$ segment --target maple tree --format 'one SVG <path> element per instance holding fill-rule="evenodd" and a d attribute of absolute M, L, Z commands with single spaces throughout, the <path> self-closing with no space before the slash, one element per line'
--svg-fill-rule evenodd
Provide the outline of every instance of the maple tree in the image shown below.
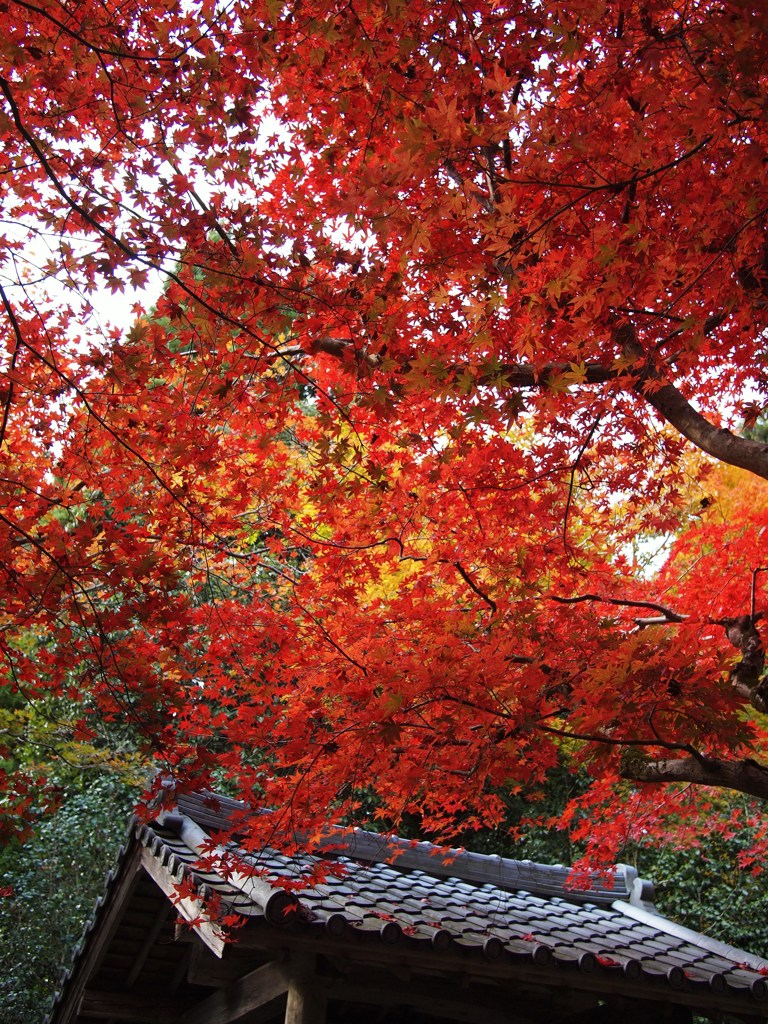
<path fill-rule="evenodd" d="M 717 808 L 665 782 L 692 782 L 766 797 L 764 642 L 767 445 L 737 433 L 766 403 L 768 15 L 757 1 L 589 0 L 509 6 L 495 2 L 172 1 L 110 3 L 5 0 L 0 75 L 3 342 L 2 459 L 3 682 L 28 701 L 54 694 L 82 703 L 79 736 L 92 741 L 99 719 L 131 721 L 157 763 L 184 785 L 230 782 L 245 798 L 289 810 L 287 825 L 375 813 L 386 823 L 417 811 L 426 830 L 445 835 L 503 821 L 506 793 L 534 789 L 564 757 L 587 765 L 594 778 L 582 827 L 597 858 L 639 830 L 694 827 Z M 97 305 L 105 293 L 135 296 L 118 327 L 100 330 Z M 30 772 L 5 775 L 13 815 L 25 814 L 35 785 Z M 656 576 L 643 562 L 647 538 L 681 534 Z M 141 298 L 162 277 L 159 300 Z"/>

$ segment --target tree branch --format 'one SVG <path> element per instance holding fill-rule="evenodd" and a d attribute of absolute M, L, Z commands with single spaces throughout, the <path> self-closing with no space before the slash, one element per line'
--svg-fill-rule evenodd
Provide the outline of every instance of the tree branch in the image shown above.
<path fill-rule="evenodd" d="M 742 468 L 768 480 L 768 445 L 742 437 L 712 423 L 699 413 L 673 384 L 661 379 L 657 372 L 648 369 L 645 355 L 633 341 L 634 331 L 630 324 L 616 332 L 625 351 L 644 363 L 631 389 L 694 445 L 719 461 Z M 554 363 L 538 368 L 529 364 L 502 364 L 494 372 L 478 376 L 477 384 L 507 388 L 544 388 L 555 378 L 575 371 L 570 363 Z M 309 354 L 324 353 L 340 359 L 351 358 L 374 369 L 380 361 L 377 355 L 355 347 L 349 339 L 328 336 L 312 341 Z M 628 376 L 627 371 L 596 363 L 588 363 L 579 378 L 579 384 L 600 384 Z M 292 346 L 275 354 L 292 359 L 307 354 L 300 346 Z M 400 370 L 406 374 L 410 368 L 407 363 Z M 453 369 L 458 374 L 462 368 L 457 366 Z"/>
<path fill-rule="evenodd" d="M 520 362 L 520 364 L 502 364 L 491 373 L 482 374 L 476 379 L 479 385 L 497 385 L 515 388 L 538 388 L 548 386 L 551 380 L 568 373 L 573 374 L 573 366 L 569 363 L 550 363 L 540 367 Z M 351 339 L 327 335 L 311 340 L 306 348 L 296 343 L 274 351 L 274 356 L 293 360 L 311 354 L 325 354 L 341 360 L 353 360 L 375 369 L 381 361 L 376 352 L 369 352 L 363 347 L 357 347 Z M 583 375 L 579 378 L 582 383 L 591 384 L 605 383 L 618 377 L 619 371 L 598 363 L 590 363 L 585 366 Z M 464 372 L 465 368 L 457 363 L 448 370 L 458 375 Z M 407 360 L 397 369 L 406 375 L 412 367 Z"/>
<path fill-rule="evenodd" d="M 497 607 L 496 602 L 485 593 L 474 581 L 459 561 L 455 561 L 453 564 L 462 578 L 475 593 L 490 607 L 493 614 L 497 614 Z"/>
<path fill-rule="evenodd" d="M 723 761 L 712 758 L 700 759 L 689 757 L 685 758 L 644 762 L 634 757 L 621 769 L 622 778 L 632 781 L 652 783 L 690 783 L 731 789 L 768 800 L 768 769 L 750 758 L 740 761 Z"/>
<path fill-rule="evenodd" d="M 637 340 L 634 325 L 629 320 L 616 329 L 615 339 L 626 355 L 636 362 L 638 374 L 633 390 L 686 438 L 700 449 L 719 461 L 742 468 L 768 480 L 768 445 L 741 437 L 724 428 L 717 427 L 699 413 L 673 384 L 663 378 L 657 369 L 650 363 L 647 355 Z"/>
<path fill-rule="evenodd" d="M 647 379 L 636 384 L 635 391 L 668 422 L 697 447 L 719 461 L 744 469 L 768 480 L 768 445 L 741 437 L 724 428 L 716 427 L 696 410 L 673 385 L 666 383 L 659 385 L 657 381 Z"/>
<path fill-rule="evenodd" d="M 761 713 L 768 713 L 768 681 L 763 677 L 765 666 L 765 653 L 760 635 L 755 623 L 762 616 L 759 612 L 752 616 L 746 615 L 718 620 L 717 624 L 724 627 L 728 640 L 741 652 L 742 658 L 734 667 L 730 674 L 730 681 L 737 693 L 752 704 Z"/>
<path fill-rule="evenodd" d="M 651 747 L 689 752 L 694 760 L 704 760 L 703 756 L 690 744 L 663 740 L 657 736 L 645 738 L 630 738 L 616 737 L 602 733 L 581 733 L 543 724 L 541 719 L 534 724 L 536 729 L 566 738 L 585 742 L 624 747 Z"/>
<path fill-rule="evenodd" d="M 685 621 L 687 616 L 675 612 L 658 603 L 638 600 L 621 599 L 590 593 L 572 597 L 565 597 L 550 595 L 550 600 L 563 604 L 572 604 L 590 601 L 615 605 L 625 607 L 638 607 L 658 611 L 663 618 L 659 620 L 653 619 L 654 623 L 658 621 L 666 623 L 679 623 Z M 642 624 L 646 624 L 644 619 Z"/>

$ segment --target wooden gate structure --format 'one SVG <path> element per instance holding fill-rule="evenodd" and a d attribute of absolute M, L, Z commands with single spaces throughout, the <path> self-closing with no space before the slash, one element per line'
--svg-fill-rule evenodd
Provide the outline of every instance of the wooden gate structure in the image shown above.
<path fill-rule="evenodd" d="M 675 924 L 654 911 L 651 886 L 628 867 L 618 867 L 611 883 L 576 892 L 565 885 L 568 869 L 460 851 L 448 855 L 434 846 L 358 831 L 328 835 L 324 848 L 288 856 L 268 849 L 257 857 L 242 855 L 233 871 L 231 850 L 221 850 L 221 871 L 214 855 L 201 862 L 200 854 L 243 806 L 214 794 L 179 795 L 177 805 L 148 824 L 136 823 L 54 1002 L 48 1024 L 380 1024 L 608 1024 L 690 1024 L 695 1015 L 720 1023 L 768 1021 L 768 962 Z M 313 888 L 294 891 L 289 883 L 312 869 L 321 854 L 344 867 Z M 229 933 L 234 914 L 246 923 Z M 195 888 L 205 904 L 187 894 Z"/>

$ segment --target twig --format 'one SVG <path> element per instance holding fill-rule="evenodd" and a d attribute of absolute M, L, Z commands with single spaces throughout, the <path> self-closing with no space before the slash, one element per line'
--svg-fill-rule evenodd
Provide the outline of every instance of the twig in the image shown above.
<path fill-rule="evenodd" d="M 574 553 L 568 541 L 568 524 L 569 514 L 572 502 L 575 485 L 575 476 L 583 457 L 592 441 L 592 439 L 602 418 L 602 414 L 598 414 L 595 418 L 581 447 L 572 465 L 571 465 L 567 498 L 563 521 L 562 536 L 564 548 L 572 557 Z"/>
<path fill-rule="evenodd" d="M 587 742 L 602 743 L 617 746 L 642 746 L 659 747 L 664 749 L 685 751 L 700 763 L 705 764 L 707 759 L 691 745 L 672 741 L 666 741 L 656 738 L 634 739 L 613 737 L 602 734 L 583 734 L 544 725 L 539 722 L 534 726 L 540 730 L 567 738 Z"/>
<path fill-rule="evenodd" d="M 456 560 L 453 564 L 461 576 L 468 585 L 491 609 L 494 615 L 497 613 L 497 606 L 496 602 L 480 589 L 460 563 Z"/>

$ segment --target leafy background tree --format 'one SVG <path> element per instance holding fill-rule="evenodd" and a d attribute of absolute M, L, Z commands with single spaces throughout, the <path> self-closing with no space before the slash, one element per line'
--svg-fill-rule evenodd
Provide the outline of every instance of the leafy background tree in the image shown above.
<path fill-rule="evenodd" d="M 9 843 L 0 852 L 0 938 L 4 951 L 0 981 L 0 1000 L 5 1024 L 30 1024 L 44 1020 L 63 969 L 68 965 L 98 896 L 103 894 L 107 873 L 115 864 L 120 846 L 126 836 L 127 821 L 136 792 L 117 776 L 98 774 L 66 788 L 59 811 L 38 824 L 34 838 L 23 844 Z"/>

